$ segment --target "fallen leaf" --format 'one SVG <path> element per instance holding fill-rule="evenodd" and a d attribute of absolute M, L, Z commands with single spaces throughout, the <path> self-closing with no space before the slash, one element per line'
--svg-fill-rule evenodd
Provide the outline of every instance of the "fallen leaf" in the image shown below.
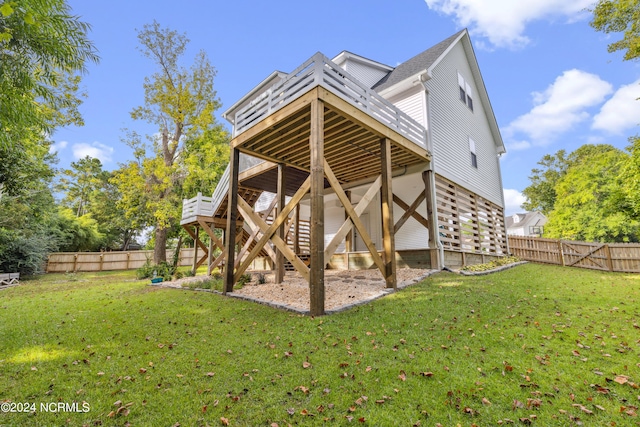
<path fill-rule="evenodd" d="M 491 402 L 485 397 L 483 397 L 482 400 L 482 404 L 488 406 L 492 405 L 491 404 Z"/>
<path fill-rule="evenodd" d="M 401 369 L 400 374 L 398 377 L 401 381 L 406 381 L 406 373 L 402 370 Z"/>
<path fill-rule="evenodd" d="M 433 376 L 433 372 L 421 372 L 420 375 L 427 377 L 431 377 Z"/>
<path fill-rule="evenodd" d="M 312 365 L 308 362 L 304 361 L 302 365 L 304 369 L 310 368 Z"/>
<path fill-rule="evenodd" d="M 206 376 L 211 377 L 212 377 L 216 374 L 213 372 L 207 372 Z"/>
<path fill-rule="evenodd" d="M 220 422 L 221 420 L 222 425 L 227 426 L 229 426 L 229 421 L 228 419 L 224 417 L 220 417 Z"/>
<path fill-rule="evenodd" d="M 621 375 L 618 375 L 613 381 L 619 384 L 623 385 L 627 383 L 629 378 L 629 377 Z"/>

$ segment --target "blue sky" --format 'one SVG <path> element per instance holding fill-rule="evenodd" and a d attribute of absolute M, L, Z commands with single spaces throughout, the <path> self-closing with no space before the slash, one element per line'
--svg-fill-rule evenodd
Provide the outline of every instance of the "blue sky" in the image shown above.
<path fill-rule="evenodd" d="M 90 65 L 83 83 L 88 96 L 81 108 L 86 126 L 61 129 L 52 136 L 62 169 L 71 162 L 86 155 L 100 158 L 106 169 L 114 169 L 132 157 L 131 150 L 121 142 L 125 128 L 149 134 L 156 130 L 144 123 L 131 120 L 129 111 L 143 103 L 143 79 L 154 72 L 153 64 L 137 50 L 136 30 L 155 19 L 162 25 L 186 34 L 191 41 L 184 63 L 187 67 L 198 50 L 204 50 L 217 70 L 215 87 L 223 106 L 218 116 L 274 70 L 289 72 L 318 51 L 332 57 L 345 50 L 394 66 L 421 52 L 465 27 L 469 29 L 481 70 L 507 150 L 501 161 L 508 214 L 520 211 L 521 192 L 529 183 L 528 176 L 543 155 L 562 149 L 572 151 L 586 143 L 608 143 L 623 149 L 629 136 L 639 132 L 640 112 L 640 63 L 621 61 L 622 54 L 608 54 L 607 46 L 613 39 L 588 27 L 590 0 L 337 0 L 309 1 L 275 0 L 268 2 L 249 0 L 222 1 L 208 0 L 187 0 L 180 2 L 161 0 L 98 1 L 68 0 L 73 13 L 92 26 L 90 37 L 98 49 L 101 60 L 98 65 Z"/>

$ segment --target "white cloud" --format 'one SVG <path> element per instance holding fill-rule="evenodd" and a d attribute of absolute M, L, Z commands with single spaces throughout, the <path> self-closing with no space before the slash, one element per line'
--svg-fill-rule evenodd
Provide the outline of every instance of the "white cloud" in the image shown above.
<path fill-rule="evenodd" d="M 531 111 L 515 119 L 503 130 L 508 140 L 516 134 L 524 134 L 529 138 L 532 145 L 546 145 L 561 134 L 569 130 L 574 126 L 590 117 L 587 109 L 603 102 L 608 94 L 612 92 L 612 84 L 602 80 L 599 76 L 575 69 L 565 71 L 543 92 L 532 92 L 534 106 Z M 519 141 L 519 147 L 524 148 L 523 141 Z"/>
<path fill-rule="evenodd" d="M 425 0 L 429 8 L 446 15 L 454 15 L 457 24 L 461 27 L 468 27 L 473 34 L 486 38 L 494 46 L 499 47 L 518 48 L 528 44 L 530 40 L 524 33 L 528 23 L 539 20 L 552 20 L 560 18 L 570 22 L 577 20 L 586 15 L 584 9 L 593 5 L 594 0 L 483 0 Z"/>
<path fill-rule="evenodd" d="M 110 146 L 105 145 L 98 142 L 93 142 L 92 144 L 82 143 L 74 144 L 72 148 L 74 157 L 77 159 L 80 159 L 88 156 L 99 159 L 103 163 L 111 161 L 114 148 Z"/>
<path fill-rule="evenodd" d="M 614 134 L 622 134 L 627 130 L 640 124 L 640 100 L 640 78 L 631 84 L 620 87 L 610 99 L 602 106 L 601 110 L 594 118 L 592 129 L 601 130 Z"/>
<path fill-rule="evenodd" d="M 521 141 L 511 141 L 507 143 L 507 151 L 518 151 L 525 150 L 531 147 L 531 146 L 530 142 L 523 140 Z"/>
<path fill-rule="evenodd" d="M 49 153 L 53 154 L 54 152 L 58 152 L 66 148 L 68 144 L 68 142 L 63 140 L 55 143 L 51 145 L 49 149 Z"/>
<path fill-rule="evenodd" d="M 521 206 L 526 200 L 520 191 L 513 189 L 503 189 L 504 196 L 505 202 L 505 215 L 508 216 L 517 213 L 524 211 Z"/>

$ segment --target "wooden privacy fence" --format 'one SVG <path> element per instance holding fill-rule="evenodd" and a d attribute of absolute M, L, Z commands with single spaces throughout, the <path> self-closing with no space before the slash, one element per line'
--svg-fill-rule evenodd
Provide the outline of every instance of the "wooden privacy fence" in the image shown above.
<path fill-rule="evenodd" d="M 66 272 L 81 271 L 85 272 L 117 270 L 127 270 L 140 268 L 146 263 L 147 259 L 153 260 L 153 250 L 146 250 L 144 251 L 112 252 L 91 252 L 69 253 L 53 253 L 49 255 L 47 265 L 46 272 Z M 181 248 L 178 266 L 191 266 L 194 252 L 194 248 Z M 173 259 L 173 250 L 167 249 L 167 260 Z"/>
<path fill-rule="evenodd" d="M 510 253 L 522 259 L 529 261 L 600 270 L 631 273 L 640 273 L 640 244 L 580 242 L 532 237 L 508 236 Z"/>

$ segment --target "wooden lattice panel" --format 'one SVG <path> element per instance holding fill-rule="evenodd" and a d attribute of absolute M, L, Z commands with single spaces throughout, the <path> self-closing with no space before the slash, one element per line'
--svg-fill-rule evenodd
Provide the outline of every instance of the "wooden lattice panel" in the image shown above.
<path fill-rule="evenodd" d="M 468 190 L 436 174 L 436 203 L 438 216 L 439 238 L 445 247 L 457 251 L 493 254 L 502 255 L 507 253 L 507 245 L 503 209 L 495 204 Z"/>

